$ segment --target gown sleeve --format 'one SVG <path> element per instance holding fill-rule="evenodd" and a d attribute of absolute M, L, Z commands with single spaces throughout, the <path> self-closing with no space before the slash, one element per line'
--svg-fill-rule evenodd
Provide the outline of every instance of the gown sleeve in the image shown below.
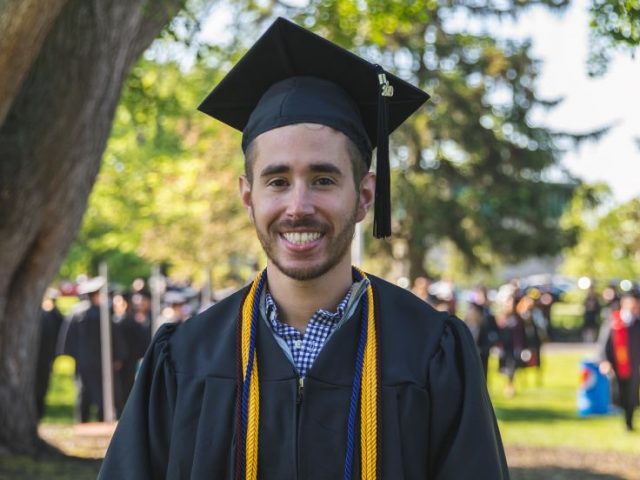
<path fill-rule="evenodd" d="M 108 449 L 97 480 L 150 480 L 166 477 L 167 460 L 169 456 L 170 436 L 176 396 L 176 385 L 175 374 L 170 357 L 169 340 L 176 328 L 176 324 L 165 324 L 160 328 L 144 358 L 133 388 Z"/>
<path fill-rule="evenodd" d="M 454 479 L 459 480 L 484 479 L 501 480 L 510 479 L 503 447 L 494 412 L 486 387 L 485 379 L 471 334 L 463 322 L 451 316 L 446 323 L 439 348 L 431 359 L 429 366 L 429 387 L 431 407 L 430 432 L 431 445 L 429 463 L 432 469 L 430 477 L 436 480 Z"/>

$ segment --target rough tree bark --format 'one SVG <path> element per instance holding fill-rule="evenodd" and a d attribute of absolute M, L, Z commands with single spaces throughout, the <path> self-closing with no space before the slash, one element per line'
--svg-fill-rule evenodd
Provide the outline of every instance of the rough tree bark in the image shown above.
<path fill-rule="evenodd" d="M 53 22 L 57 17 L 67 0 L 49 0 L 45 9 L 40 0 L 0 0 L 0 125 L 2 124 L 14 98 L 19 90 L 21 84 L 50 29 Z"/>
<path fill-rule="evenodd" d="M 68 0 L 53 23 L 6 116 L 4 123 L 0 122 L 0 426 L 0 450 L 34 454 L 42 445 L 37 434 L 37 421 L 32 396 L 40 298 L 59 267 L 80 225 L 90 191 L 97 175 L 123 82 L 131 66 L 182 4 L 184 0 Z"/>

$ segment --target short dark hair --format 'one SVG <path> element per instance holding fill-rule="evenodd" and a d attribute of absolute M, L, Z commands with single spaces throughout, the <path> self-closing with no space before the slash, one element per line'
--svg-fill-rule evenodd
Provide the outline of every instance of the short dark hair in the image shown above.
<path fill-rule="evenodd" d="M 367 164 L 365 155 L 356 145 L 351 139 L 347 137 L 347 152 L 351 161 L 353 174 L 353 178 L 356 189 L 358 189 L 361 181 L 369 170 Z M 254 139 L 247 147 L 245 154 L 245 175 L 249 181 L 249 183 L 253 183 L 253 166 L 257 154 L 256 143 Z"/>

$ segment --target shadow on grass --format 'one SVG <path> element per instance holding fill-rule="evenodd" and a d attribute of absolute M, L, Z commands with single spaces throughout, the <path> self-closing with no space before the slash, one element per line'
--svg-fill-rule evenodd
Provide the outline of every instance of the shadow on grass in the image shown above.
<path fill-rule="evenodd" d="M 558 467 L 548 466 L 543 467 L 520 467 L 510 468 L 511 480 L 630 480 L 630 478 L 620 476 L 612 474 L 598 473 L 589 470 Z"/>
<path fill-rule="evenodd" d="M 578 417 L 571 412 L 564 412 L 556 410 L 541 408 L 520 408 L 516 407 L 512 408 L 504 407 L 498 407 L 496 410 L 496 414 L 499 420 L 506 422 L 523 422 L 550 423 L 561 420 L 574 420 Z"/>
<path fill-rule="evenodd" d="M 97 476 L 102 460 L 86 459 L 61 456 L 57 457 L 35 458 L 19 455 L 0 455 L 0 480 L 94 480 Z"/>

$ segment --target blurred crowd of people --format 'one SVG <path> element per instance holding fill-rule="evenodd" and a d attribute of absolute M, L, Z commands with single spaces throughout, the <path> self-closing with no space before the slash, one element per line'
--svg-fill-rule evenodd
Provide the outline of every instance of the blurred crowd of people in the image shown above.
<path fill-rule="evenodd" d="M 541 349 L 544 342 L 555 339 L 551 313 L 553 304 L 560 300 L 560 291 L 549 285 L 525 285 L 515 280 L 501 287 L 490 296 L 485 286 L 478 286 L 470 291 L 461 316 L 472 332 L 486 377 L 491 351 L 498 355 L 499 371 L 507 377 L 505 396 L 515 395 L 514 377 L 520 368 L 537 367 L 540 381 Z M 600 370 L 611 379 L 613 387 L 612 401 L 623 410 L 626 429 L 633 430 L 633 413 L 640 403 L 640 289 L 629 282 L 624 290 L 614 283 L 610 284 L 599 294 L 592 282 L 587 288 L 583 305 L 583 320 L 580 332 L 581 339 L 588 343 L 596 342 L 599 354 Z M 413 284 L 412 292 L 439 310 L 455 314 L 459 313 L 456 289 L 451 281 L 431 282 L 427 277 L 418 277 Z"/>
<path fill-rule="evenodd" d="M 81 423 L 94 419 L 101 422 L 104 418 L 102 371 L 101 310 L 103 278 L 97 277 L 79 282 L 75 291 L 79 299 L 65 318 L 56 304 L 61 292 L 52 288 L 48 289 L 43 299 L 41 311 L 41 331 L 36 376 L 35 401 L 39 418 L 44 415 L 45 398 L 54 360 L 59 354 L 69 355 L 75 359 L 77 394 L 77 418 Z M 189 285 L 165 279 L 163 293 L 159 296 L 160 308 L 154 320 L 152 313 L 152 294 L 143 280 L 138 279 L 130 289 L 113 288 L 108 290 L 108 306 L 112 350 L 113 394 L 116 417 L 120 416 L 133 385 L 139 364 L 150 343 L 153 333 L 163 322 L 185 322 L 203 306 L 200 293 Z"/>
<path fill-rule="evenodd" d="M 540 350 L 543 342 L 550 338 L 551 326 L 551 305 L 559 299 L 545 286 L 525 287 L 514 281 L 494 292 L 491 299 L 486 287 L 482 285 L 476 287 L 467 293 L 467 303 L 459 310 L 456 289 L 452 281 L 431 282 L 427 277 L 418 277 L 414 282 L 412 292 L 439 310 L 455 315 L 462 312 L 461 316 L 472 332 L 483 367 L 486 379 L 488 375 L 489 356 L 492 351 L 498 355 L 500 372 L 507 376 L 506 395 L 511 396 L 515 393 L 514 380 L 517 369 L 541 366 Z"/>
<path fill-rule="evenodd" d="M 469 327 L 475 341 L 486 379 L 488 375 L 489 359 L 492 352 L 498 357 L 499 372 L 506 376 L 505 396 L 515 395 L 514 379 L 519 369 L 537 367 L 540 381 L 541 349 L 544 342 L 555 339 L 551 313 L 553 304 L 560 300 L 560 294 L 549 285 L 524 285 L 516 279 L 490 293 L 482 284 L 466 292 L 464 304 L 460 303 L 458 290 L 451 280 L 434 282 L 426 277 L 417 277 L 411 289 L 413 293 L 439 310 L 459 315 Z M 86 422 L 93 418 L 103 420 L 102 367 L 100 321 L 101 289 L 105 282 L 99 277 L 79 283 L 76 293 L 80 299 L 65 319 L 56 304 L 60 291 L 48 289 L 42 302 L 41 330 L 35 394 L 38 414 L 42 418 L 52 365 L 56 355 L 65 354 L 75 358 L 78 391 L 77 411 L 78 421 Z M 111 329 L 114 403 L 116 415 L 120 415 L 133 385 L 137 369 L 155 331 L 161 323 L 187 321 L 192 315 L 214 303 L 189 284 L 164 279 L 159 311 L 155 320 L 152 314 L 152 296 L 145 281 L 138 279 L 129 290 L 113 289 L 108 292 L 108 307 Z M 639 403 L 638 393 L 640 385 L 640 293 L 636 287 L 623 292 L 612 284 L 599 292 L 592 283 L 586 291 L 581 336 L 584 342 L 598 342 L 601 353 L 601 370 L 614 379 L 614 400 L 624 409 L 627 428 L 633 429 L 633 411 Z"/>

